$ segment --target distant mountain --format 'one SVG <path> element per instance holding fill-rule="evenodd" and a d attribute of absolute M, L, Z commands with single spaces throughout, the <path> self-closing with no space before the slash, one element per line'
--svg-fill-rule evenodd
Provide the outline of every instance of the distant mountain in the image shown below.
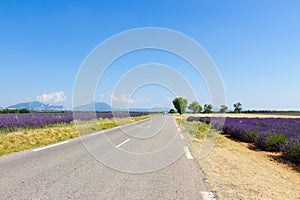
<path fill-rule="evenodd" d="M 165 108 L 155 107 L 148 109 L 150 108 L 131 108 L 127 109 L 113 108 L 109 105 L 103 102 L 97 102 L 95 101 L 88 104 L 76 107 L 72 110 L 77 111 L 99 111 L 106 112 L 110 111 L 121 112 L 128 112 L 126 111 L 133 112 L 162 112 L 166 111 L 167 113 L 170 109 L 169 108 Z"/>
<path fill-rule="evenodd" d="M 88 104 L 76 107 L 72 110 L 77 111 L 101 111 L 103 112 L 108 111 L 112 111 L 112 107 L 107 104 L 103 102 L 99 102 L 93 101 L 95 102 L 92 102 Z"/>
<path fill-rule="evenodd" d="M 162 107 L 164 108 L 158 107 L 153 107 L 151 108 L 130 108 L 127 110 L 125 111 L 136 112 L 167 112 L 171 109 L 170 108 Z"/>
<path fill-rule="evenodd" d="M 7 109 L 20 109 L 24 108 L 28 110 L 35 111 L 60 111 L 64 110 L 63 106 L 58 106 L 49 104 L 45 104 L 37 101 L 32 101 L 34 102 L 27 102 L 21 103 L 14 105 L 8 106 Z"/>

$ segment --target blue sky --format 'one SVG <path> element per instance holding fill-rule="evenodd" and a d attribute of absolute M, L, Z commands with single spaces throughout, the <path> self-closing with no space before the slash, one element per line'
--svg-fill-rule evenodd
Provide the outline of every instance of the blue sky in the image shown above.
<path fill-rule="evenodd" d="M 222 77 L 226 93 L 227 104 L 231 107 L 234 102 L 239 101 L 243 104 L 244 109 L 275 109 L 284 110 L 295 109 L 300 110 L 300 85 L 299 81 L 300 73 L 300 2 L 287 0 L 239 1 L 149 1 L 68 1 L 30 0 L 26 1 L 2 0 L 0 4 L 0 66 L 1 80 L 0 89 L 1 95 L 0 106 L 4 107 L 13 104 L 26 101 L 40 100 L 49 103 L 61 104 L 68 108 L 72 106 L 72 98 L 73 86 L 79 69 L 83 61 L 98 44 L 113 35 L 133 28 L 150 27 L 161 27 L 175 30 L 184 33 L 195 40 L 204 47 L 215 63 Z M 210 103 L 209 94 L 201 77 L 196 76 L 182 60 L 166 53 L 148 50 L 125 56 L 116 61 L 98 86 L 95 99 L 109 102 L 112 97 L 112 89 L 119 77 L 128 70 L 144 63 L 155 62 L 171 66 L 188 80 L 195 90 L 196 98 L 201 104 Z M 168 90 L 155 85 L 142 88 L 132 96 L 131 107 L 150 107 L 157 104 L 163 106 L 172 107 L 170 100 L 174 97 Z M 128 98 L 125 93 L 115 98 L 119 100 Z M 126 66 L 121 69 L 117 66 Z"/>

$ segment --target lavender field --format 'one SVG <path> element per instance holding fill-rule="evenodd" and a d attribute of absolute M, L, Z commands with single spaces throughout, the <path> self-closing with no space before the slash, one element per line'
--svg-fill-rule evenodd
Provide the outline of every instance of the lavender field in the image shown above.
<path fill-rule="evenodd" d="M 214 128 L 220 130 L 225 134 L 229 134 L 231 137 L 244 142 L 254 143 L 257 147 L 263 150 L 269 151 L 273 151 L 277 152 L 281 151 L 285 159 L 295 162 L 300 163 L 300 119 L 267 118 L 225 118 L 225 122 L 220 118 L 212 121 L 210 117 L 195 117 L 191 116 L 186 120 L 191 121 L 198 121 L 203 122 L 209 124 Z M 224 124 L 222 127 L 222 120 Z"/>
<path fill-rule="evenodd" d="M 75 114 L 71 113 L 33 113 L 19 114 L 21 113 L 15 114 L 0 114 L 0 132 L 11 132 L 21 128 L 41 128 L 50 125 L 64 123 L 70 123 L 76 120 L 88 121 L 97 118 L 111 118 L 116 117 L 114 118 L 134 117 L 141 116 L 149 113 L 138 112 L 130 113 L 123 112 L 113 113 L 98 113 L 80 112 Z"/>

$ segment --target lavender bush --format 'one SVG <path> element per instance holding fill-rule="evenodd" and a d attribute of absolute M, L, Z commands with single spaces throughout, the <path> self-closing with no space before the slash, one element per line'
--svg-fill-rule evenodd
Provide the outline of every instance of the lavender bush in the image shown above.
<path fill-rule="evenodd" d="M 281 145 L 281 150 L 283 154 L 283 157 L 287 159 L 288 160 L 298 163 L 300 163 L 300 135 L 298 135 L 286 141 Z"/>

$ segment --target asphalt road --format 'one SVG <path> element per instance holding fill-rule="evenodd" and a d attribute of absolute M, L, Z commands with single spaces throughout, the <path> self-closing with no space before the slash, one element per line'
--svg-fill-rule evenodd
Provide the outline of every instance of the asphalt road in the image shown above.
<path fill-rule="evenodd" d="M 7 199 L 123 199 L 214 199 L 209 187 L 204 180 L 204 175 L 188 150 L 187 144 L 180 132 L 173 117 L 168 115 L 163 115 L 140 122 L 89 135 L 48 146 L 1 157 L 0 162 L 0 199 Z"/>

